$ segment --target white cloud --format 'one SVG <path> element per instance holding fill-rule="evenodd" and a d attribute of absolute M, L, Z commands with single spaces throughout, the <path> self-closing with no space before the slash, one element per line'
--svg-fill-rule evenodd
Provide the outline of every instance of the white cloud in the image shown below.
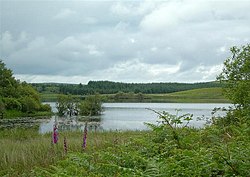
<path fill-rule="evenodd" d="M 200 74 L 202 76 L 202 80 L 214 80 L 219 73 L 222 72 L 223 64 L 219 64 L 219 65 L 210 66 L 210 67 L 202 65 L 198 66 L 196 69 L 196 73 Z"/>
<path fill-rule="evenodd" d="M 122 62 L 120 62 L 107 69 L 96 72 L 96 78 L 106 80 L 108 79 L 118 81 L 121 79 L 126 82 L 155 82 L 164 81 L 166 78 L 169 79 L 176 73 L 180 70 L 181 62 L 176 65 L 171 65 L 149 64 L 145 63 L 140 59 L 136 58 L 134 59 L 129 60 Z"/>
<path fill-rule="evenodd" d="M 249 20 L 250 12 L 246 11 L 246 7 L 250 8 L 250 3 L 245 1 L 240 3 L 233 2 L 227 2 L 223 1 L 219 2 L 213 1 L 203 1 L 185 0 L 183 1 L 167 1 L 163 2 L 161 6 L 155 9 L 150 13 L 145 16 L 142 20 L 140 24 L 141 29 L 151 33 L 157 33 L 166 31 L 171 30 L 177 28 L 186 28 L 186 25 L 193 25 L 205 23 L 209 23 L 212 21 L 218 21 L 224 24 L 224 21 L 241 20 Z"/>
<path fill-rule="evenodd" d="M 133 1 L 129 2 L 118 2 L 114 3 L 111 7 L 111 12 L 116 15 L 121 16 L 141 16 L 147 13 L 148 13 L 157 7 L 161 5 L 161 2 L 153 1 L 138 1 L 132 2 Z"/>
<path fill-rule="evenodd" d="M 52 18 L 57 19 L 63 19 L 68 18 L 72 16 L 76 15 L 76 11 L 72 10 L 68 8 L 64 8 L 66 9 L 62 9 Z"/>
<path fill-rule="evenodd" d="M 103 55 L 103 52 L 99 51 L 95 45 L 87 45 L 86 48 L 88 49 L 88 53 L 91 55 L 99 56 Z"/>
<path fill-rule="evenodd" d="M 31 83 L 73 83 L 86 83 L 88 82 L 90 78 L 82 76 L 71 76 L 53 75 L 36 75 L 23 74 L 19 75 L 13 75 L 17 78 L 22 81 L 25 81 Z"/>

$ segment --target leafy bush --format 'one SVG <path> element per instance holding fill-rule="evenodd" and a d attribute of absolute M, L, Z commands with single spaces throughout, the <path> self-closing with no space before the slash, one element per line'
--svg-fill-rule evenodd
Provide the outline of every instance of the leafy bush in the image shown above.
<path fill-rule="evenodd" d="M 20 101 L 22 108 L 21 107 L 22 112 L 27 112 L 29 113 L 37 111 L 40 109 L 40 105 L 39 102 L 38 102 L 34 99 L 30 97 L 22 97 L 20 100 Z"/>
<path fill-rule="evenodd" d="M 56 104 L 56 107 L 58 111 L 58 115 L 60 116 L 64 116 L 67 115 L 71 116 L 75 114 L 76 115 L 78 115 L 78 100 L 76 100 L 70 95 L 59 95 L 58 98 L 58 100 Z"/>
<path fill-rule="evenodd" d="M 6 109 L 8 109 L 21 110 L 22 109 L 22 105 L 21 105 L 20 101 L 14 98 L 3 98 L 3 102 L 5 106 Z"/>
<path fill-rule="evenodd" d="M 100 115 L 102 111 L 102 106 L 101 99 L 100 95 L 96 94 L 97 95 L 89 96 L 83 101 L 79 104 L 80 115 L 85 115 L 89 116 Z"/>
<path fill-rule="evenodd" d="M 51 106 L 48 104 L 42 104 L 40 107 L 40 111 L 42 111 L 51 112 L 52 110 Z"/>

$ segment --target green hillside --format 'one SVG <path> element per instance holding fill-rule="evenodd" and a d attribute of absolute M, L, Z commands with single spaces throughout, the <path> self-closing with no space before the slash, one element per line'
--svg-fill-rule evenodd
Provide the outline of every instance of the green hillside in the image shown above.
<path fill-rule="evenodd" d="M 230 101 L 224 97 L 222 93 L 222 88 L 216 87 L 214 88 L 207 88 L 195 89 L 184 91 L 177 92 L 165 94 L 151 94 L 146 96 L 150 97 L 152 102 L 169 102 L 188 103 L 227 103 Z"/>

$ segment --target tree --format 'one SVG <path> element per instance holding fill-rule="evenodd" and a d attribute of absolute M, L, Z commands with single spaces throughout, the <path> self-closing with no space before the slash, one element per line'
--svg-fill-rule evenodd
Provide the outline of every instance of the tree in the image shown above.
<path fill-rule="evenodd" d="M 215 122 L 216 124 L 225 126 L 226 125 L 235 124 L 239 124 L 250 121 L 250 44 L 240 47 L 242 48 L 234 47 L 231 48 L 231 56 L 225 60 L 224 65 L 223 72 L 216 78 L 223 83 L 225 96 L 232 101 L 235 106 L 235 109 L 230 108 L 228 111 L 226 116 L 222 119 L 217 119 Z"/>
<path fill-rule="evenodd" d="M 0 98 L 0 114 L 2 114 L 4 112 L 5 108 L 5 106 L 2 100 L 2 98 Z"/>
<path fill-rule="evenodd" d="M 42 106 L 40 101 L 39 94 L 33 87 L 25 82 L 21 82 L 13 77 L 13 73 L 10 69 L 6 68 L 5 64 L 0 59 L 0 90 L 1 106 L 1 110 L 3 110 L 3 108 L 7 111 L 12 110 L 21 111 L 27 113 L 32 113 L 38 111 L 39 111 Z M 45 109 L 48 110 L 48 108 Z"/>
<path fill-rule="evenodd" d="M 74 99 L 71 95 L 60 95 L 58 98 L 58 100 L 56 104 L 56 107 L 58 111 L 58 115 L 61 116 L 70 115 L 68 116 L 78 115 L 78 101 Z"/>
<path fill-rule="evenodd" d="M 80 115 L 91 116 L 100 115 L 102 111 L 102 106 L 101 99 L 100 95 L 96 94 L 97 95 L 88 96 L 85 100 L 80 103 L 79 107 L 80 111 Z"/>
<path fill-rule="evenodd" d="M 222 73 L 216 78 L 224 84 L 225 88 L 224 87 L 225 95 L 225 96 L 231 100 L 237 107 L 244 109 L 249 109 L 250 107 L 250 46 L 249 44 L 245 46 L 243 46 L 240 48 L 236 47 L 232 47 L 231 50 L 231 56 L 225 60 L 224 65 L 224 66 Z"/>

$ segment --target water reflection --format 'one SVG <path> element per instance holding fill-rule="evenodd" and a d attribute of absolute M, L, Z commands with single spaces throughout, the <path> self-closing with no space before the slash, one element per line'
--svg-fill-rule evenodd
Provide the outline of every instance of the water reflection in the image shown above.
<path fill-rule="evenodd" d="M 42 123 L 41 124 L 39 128 L 39 133 L 44 134 L 52 131 L 54 125 L 56 125 L 59 131 L 82 131 L 87 122 L 87 127 L 88 131 L 98 131 L 103 130 L 102 126 L 101 125 L 101 118 L 93 117 L 79 117 L 75 116 L 71 117 L 64 117 L 52 116 L 52 118 Z"/>
<path fill-rule="evenodd" d="M 157 111 L 166 111 L 172 114 L 176 114 L 176 109 L 180 109 L 182 110 L 179 115 L 183 114 L 190 113 L 194 115 L 194 120 L 190 121 L 189 126 L 198 128 L 203 127 L 206 122 L 206 119 L 204 119 L 197 121 L 197 117 L 202 117 L 210 119 L 213 108 L 218 107 L 225 107 L 232 106 L 229 104 L 204 104 L 195 103 L 197 104 L 189 103 L 104 103 L 103 105 L 104 111 L 102 115 L 95 117 L 53 117 L 45 122 L 41 123 L 39 132 L 42 133 L 51 132 L 54 124 L 57 120 L 59 130 L 82 130 L 82 132 L 84 128 L 85 122 L 88 122 L 88 130 L 91 131 L 116 130 L 144 130 L 148 128 L 143 122 L 155 123 L 158 119 L 157 115 L 152 111 L 145 109 L 148 108 L 153 109 Z M 54 111 L 55 109 L 55 103 L 50 103 Z M 226 112 L 218 112 L 217 116 L 218 115 L 224 115 Z"/>

